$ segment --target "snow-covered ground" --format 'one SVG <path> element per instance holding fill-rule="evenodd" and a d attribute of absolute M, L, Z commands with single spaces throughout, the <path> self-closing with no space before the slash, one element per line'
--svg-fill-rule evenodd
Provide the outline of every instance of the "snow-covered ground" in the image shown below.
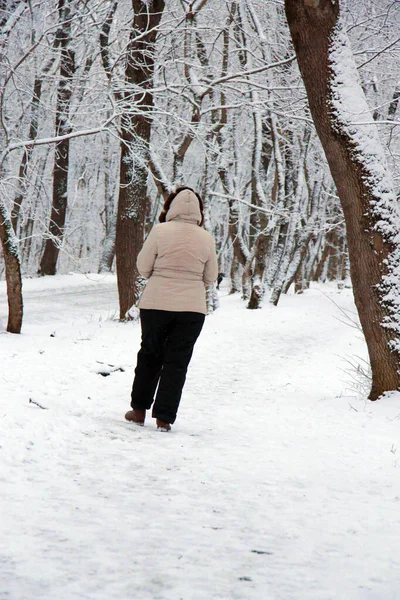
<path fill-rule="evenodd" d="M 1 354 L 0 395 L 0 599 L 7 600 L 396 600 L 400 598 L 400 437 L 400 394 L 372 403 L 355 394 L 348 362 L 362 362 L 366 351 L 358 330 L 346 324 L 342 310 L 354 312 L 351 290 L 322 285 L 300 296 L 283 296 L 277 309 L 269 305 L 258 311 L 247 311 L 239 299 L 221 291 L 221 308 L 208 318 L 194 353 L 178 418 L 171 433 L 158 433 L 150 415 L 144 429 L 124 421 L 140 335 L 138 323 L 122 324 L 115 320 L 117 301 L 114 277 L 72 275 L 26 281 L 24 332 L 19 336 L 5 333 L 7 307 L 4 282 L 0 284 Z"/>

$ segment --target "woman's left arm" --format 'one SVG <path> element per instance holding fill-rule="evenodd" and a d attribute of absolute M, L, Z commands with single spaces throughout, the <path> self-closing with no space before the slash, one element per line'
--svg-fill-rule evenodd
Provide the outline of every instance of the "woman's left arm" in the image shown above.
<path fill-rule="evenodd" d="M 148 236 L 145 241 L 142 248 L 137 257 L 137 267 L 140 274 L 147 279 L 151 276 L 153 269 L 155 260 L 157 256 L 158 251 L 157 236 L 156 227 L 153 228 Z"/>

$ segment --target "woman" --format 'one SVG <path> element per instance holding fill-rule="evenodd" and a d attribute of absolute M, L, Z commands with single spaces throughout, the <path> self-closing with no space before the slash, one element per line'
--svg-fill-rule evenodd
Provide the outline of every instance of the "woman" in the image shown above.
<path fill-rule="evenodd" d="M 175 420 L 194 345 L 202 329 L 206 312 L 206 300 L 205 287 L 211 285 L 217 279 L 218 271 L 214 240 L 210 234 L 202 228 L 204 219 L 202 198 L 187 186 L 180 187 L 167 198 L 159 218 L 160 223 L 151 230 L 137 259 L 138 270 L 148 281 L 139 302 L 142 336 L 141 347 L 138 354 L 131 396 L 131 410 L 126 413 L 125 418 L 143 426 L 147 411 L 154 403 L 152 415 L 156 420 L 158 429 L 169 431 Z"/>

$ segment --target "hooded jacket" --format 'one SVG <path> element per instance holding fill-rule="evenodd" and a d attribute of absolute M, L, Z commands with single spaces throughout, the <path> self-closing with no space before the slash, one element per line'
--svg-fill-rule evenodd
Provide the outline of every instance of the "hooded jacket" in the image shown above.
<path fill-rule="evenodd" d="M 137 258 L 137 267 L 141 275 L 148 280 L 138 304 L 139 308 L 172 311 L 186 311 L 207 314 L 205 287 L 214 283 L 218 275 L 218 267 L 214 241 L 211 235 L 200 226 L 201 216 L 198 198 L 190 189 L 179 192 L 172 202 L 166 216 L 166 222 L 154 226 L 147 238 Z"/>

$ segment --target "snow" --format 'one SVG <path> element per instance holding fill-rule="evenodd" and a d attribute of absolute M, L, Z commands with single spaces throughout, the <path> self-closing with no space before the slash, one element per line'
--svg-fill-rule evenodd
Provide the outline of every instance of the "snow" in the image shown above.
<path fill-rule="evenodd" d="M 372 216 L 372 228 L 382 236 L 383 242 L 390 244 L 391 250 L 387 258 L 382 259 L 383 264 L 381 281 L 377 287 L 381 298 L 381 302 L 387 313 L 382 324 L 392 331 L 395 337 L 390 342 L 391 349 L 400 355 L 400 298 L 399 294 L 400 280 L 400 207 L 394 191 L 394 183 L 388 170 L 384 151 L 378 135 L 377 126 L 373 121 L 365 97 L 352 53 L 349 40 L 343 29 L 340 19 L 331 36 L 329 55 L 329 61 L 331 72 L 331 93 L 330 102 L 338 134 L 347 137 L 352 148 L 353 158 L 361 167 L 363 174 L 363 181 L 370 195 L 367 216 Z"/>
<path fill-rule="evenodd" d="M 247 311 L 238 296 L 227 296 L 227 287 L 220 291 L 221 308 L 207 319 L 191 364 L 178 418 L 170 433 L 158 433 L 150 416 L 143 428 L 124 421 L 140 335 L 138 323 L 120 324 L 114 317 L 118 310 L 115 277 L 71 275 L 24 281 L 25 317 L 22 335 L 5 334 L 6 304 L 4 281 L 0 285 L 1 350 L 0 403 L 1 445 L 0 600 L 232 600 L 377 600 L 398 598 L 400 563 L 397 544 L 400 537 L 400 499 L 399 458 L 400 396 L 397 392 L 375 403 L 368 402 L 349 386 L 348 362 L 366 359 L 365 346 L 357 329 L 347 326 L 343 314 L 355 313 L 351 290 L 330 285 L 318 286 L 299 296 L 283 296 L 277 309 L 267 303 L 262 310 Z M 103 366 L 109 367 L 110 376 L 100 376 Z"/>
<path fill-rule="evenodd" d="M 352 142 L 354 155 L 363 166 L 363 170 L 367 173 L 365 183 L 371 192 L 373 200 L 371 208 L 372 212 L 380 219 L 376 225 L 376 229 L 382 233 L 385 239 L 389 239 L 397 234 L 400 221 L 400 213 L 394 190 L 394 184 L 387 167 L 384 151 L 378 135 L 377 127 L 372 118 L 361 84 L 347 35 L 343 31 L 340 20 L 332 35 L 329 57 L 330 66 L 332 74 L 330 104 L 338 124 L 337 128 L 339 133 L 345 132 Z"/>

